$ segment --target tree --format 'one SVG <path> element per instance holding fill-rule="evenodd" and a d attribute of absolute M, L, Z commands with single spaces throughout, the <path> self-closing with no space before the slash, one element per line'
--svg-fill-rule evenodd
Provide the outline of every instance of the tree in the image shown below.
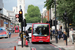
<path fill-rule="evenodd" d="M 51 6 L 55 4 L 53 4 L 54 2 L 54 0 L 46 0 L 44 3 L 46 4 L 43 6 L 47 8 L 47 10 L 51 9 Z"/>
<path fill-rule="evenodd" d="M 25 14 L 26 22 L 29 23 L 34 23 L 42 21 L 41 20 L 41 16 L 40 11 L 38 6 L 30 5 L 29 5 L 27 10 L 27 14 Z"/>
<path fill-rule="evenodd" d="M 43 23 L 46 23 L 47 21 L 47 19 L 45 18 L 43 18 Z"/>
<path fill-rule="evenodd" d="M 70 1 L 72 0 L 58 0 L 57 3 L 58 4 L 57 7 L 57 15 L 58 19 L 63 21 L 64 22 L 63 18 L 63 14 L 66 10 L 67 13 L 67 16 L 69 20 L 68 21 L 72 23 L 75 23 L 74 21 L 75 11 L 75 0 Z"/>

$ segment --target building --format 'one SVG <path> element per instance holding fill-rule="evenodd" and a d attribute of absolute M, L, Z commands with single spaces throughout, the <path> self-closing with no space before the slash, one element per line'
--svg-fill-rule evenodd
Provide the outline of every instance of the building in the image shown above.
<path fill-rule="evenodd" d="M 0 27 L 11 28 L 11 24 L 13 27 L 15 23 L 15 15 L 14 11 L 8 11 L 4 8 L 3 1 L 4 0 L 0 0 Z"/>
<path fill-rule="evenodd" d="M 0 0 L 0 27 L 4 27 L 7 28 L 5 27 L 9 28 L 10 27 L 10 23 L 11 21 L 9 17 L 7 15 L 7 10 L 2 7 L 4 7 L 3 2 L 3 0 Z"/>
<path fill-rule="evenodd" d="M 44 9 L 43 10 L 43 18 L 44 16 L 47 20 L 48 22 L 50 19 L 53 20 L 55 19 L 54 14 L 55 9 L 53 8 L 50 9 L 52 10 L 48 9 L 50 10 Z M 51 15 L 50 13 L 51 10 Z"/>
<path fill-rule="evenodd" d="M 17 0 L 17 6 L 15 7 L 13 7 L 13 12 L 14 10 L 15 14 L 19 14 L 20 9 L 22 9 L 23 13 L 23 18 L 25 18 L 24 13 L 25 15 L 25 0 Z"/>
<path fill-rule="evenodd" d="M 46 18 L 48 20 L 46 21 L 52 20 L 52 25 L 53 25 L 53 21 L 55 20 L 55 15 L 54 11 L 55 13 L 55 8 L 52 8 L 48 10 L 46 9 L 43 10 L 43 18 Z M 58 23 L 57 21 L 58 25 L 57 23 L 57 27 L 58 31 L 61 25 L 62 27 L 62 32 L 64 29 L 64 23 L 63 25 L 62 21 L 58 21 L 57 19 Z M 55 26 L 51 26 L 53 27 L 51 28 L 55 29 Z M 50 13 L 51 11 L 51 15 Z"/>
<path fill-rule="evenodd" d="M 10 19 L 11 20 L 10 27 L 14 27 L 15 23 L 16 25 L 15 21 L 16 23 L 15 16 L 15 12 L 13 11 L 7 11 L 7 15 Z"/>

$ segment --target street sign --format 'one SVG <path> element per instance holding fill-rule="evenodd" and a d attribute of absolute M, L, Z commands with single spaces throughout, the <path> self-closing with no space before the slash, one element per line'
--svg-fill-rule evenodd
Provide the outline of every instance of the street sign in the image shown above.
<path fill-rule="evenodd" d="M 18 16 L 20 15 L 16 14 L 16 18 L 20 17 Z"/>
<path fill-rule="evenodd" d="M 4 22 L 4 24 L 8 24 L 8 22 Z"/>

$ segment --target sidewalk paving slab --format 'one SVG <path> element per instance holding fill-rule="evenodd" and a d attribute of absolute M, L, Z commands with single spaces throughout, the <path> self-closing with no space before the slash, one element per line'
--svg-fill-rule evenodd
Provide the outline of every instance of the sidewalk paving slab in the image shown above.
<path fill-rule="evenodd" d="M 26 47 L 24 45 L 23 49 L 21 46 L 16 46 L 16 50 L 30 50 L 30 46 Z"/>
<path fill-rule="evenodd" d="M 64 48 L 66 50 L 75 50 L 75 44 L 72 44 L 71 40 L 70 42 L 66 42 L 68 43 L 67 47 L 66 44 L 65 44 L 63 39 L 58 40 L 58 42 L 57 44 L 54 37 L 51 41 L 53 45 L 58 46 L 56 47 Z M 74 41 L 74 43 L 75 43 L 75 42 Z"/>

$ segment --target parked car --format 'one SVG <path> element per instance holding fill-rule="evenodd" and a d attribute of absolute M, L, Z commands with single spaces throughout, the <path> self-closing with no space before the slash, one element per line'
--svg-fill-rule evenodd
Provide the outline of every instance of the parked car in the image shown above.
<path fill-rule="evenodd" d="M 8 38 L 9 35 L 7 30 L 3 27 L 0 27 L 0 38 L 5 37 L 3 38 Z"/>

